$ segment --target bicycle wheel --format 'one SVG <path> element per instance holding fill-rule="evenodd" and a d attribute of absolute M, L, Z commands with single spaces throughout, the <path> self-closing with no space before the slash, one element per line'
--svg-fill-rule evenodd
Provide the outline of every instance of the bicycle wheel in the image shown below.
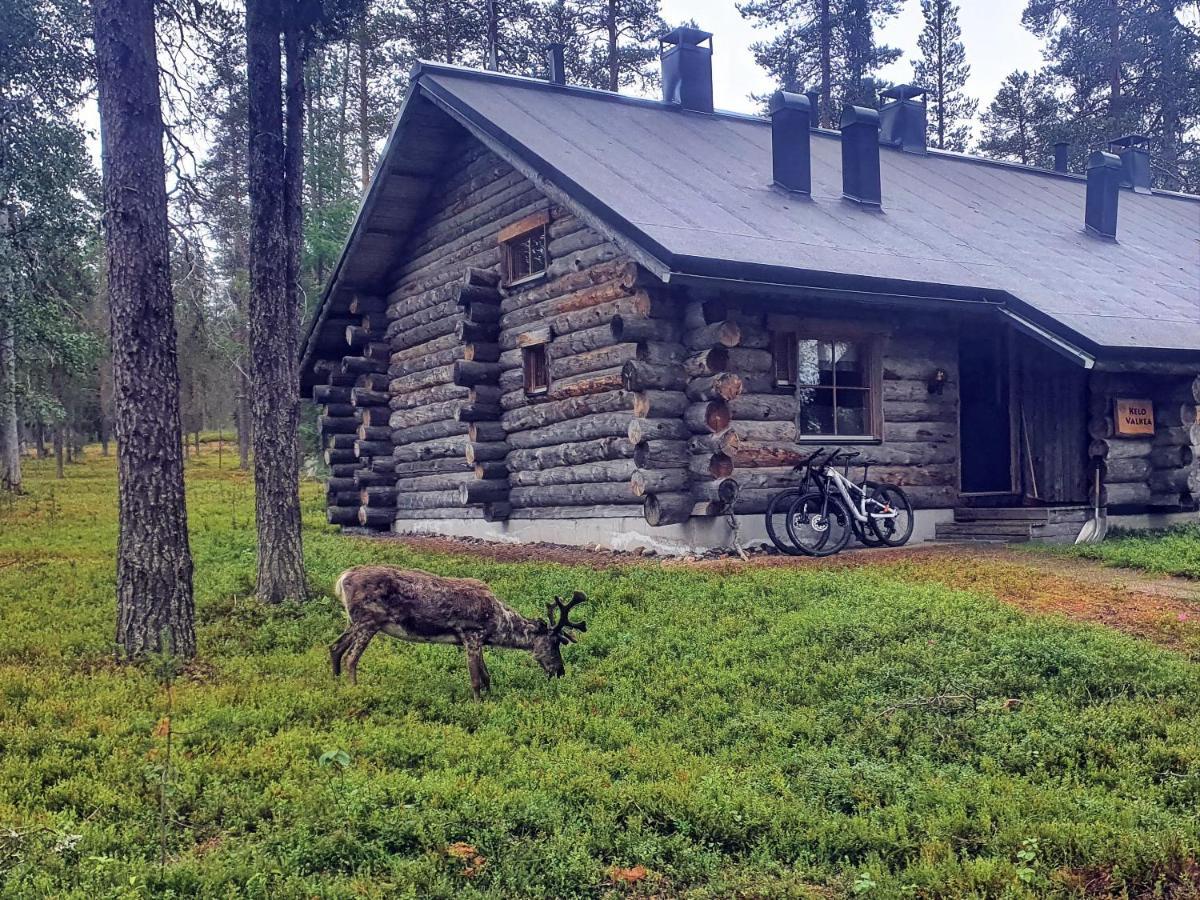
<path fill-rule="evenodd" d="M 854 537 L 864 546 L 868 548 L 883 546 L 883 542 L 876 534 L 869 521 L 867 522 L 860 522 L 852 516 L 851 523 Z"/>
<path fill-rule="evenodd" d="M 765 514 L 765 527 L 772 542 L 779 551 L 787 555 L 800 555 L 804 552 L 789 541 L 787 534 L 785 524 L 788 511 L 792 503 L 805 492 L 799 488 L 788 488 L 778 493 L 771 499 Z"/>
<path fill-rule="evenodd" d="M 829 556 L 840 552 L 848 543 L 853 531 L 851 523 L 852 518 L 841 499 L 835 496 L 825 496 L 821 491 L 810 491 L 796 499 L 789 509 L 786 521 L 786 530 L 791 542 L 805 554 L 820 557 Z"/>
<path fill-rule="evenodd" d="M 903 546 L 910 538 L 913 531 L 915 519 L 911 502 L 903 490 L 895 485 L 875 483 L 869 483 L 863 487 L 868 490 L 867 511 L 871 529 L 883 544 L 893 547 Z"/>

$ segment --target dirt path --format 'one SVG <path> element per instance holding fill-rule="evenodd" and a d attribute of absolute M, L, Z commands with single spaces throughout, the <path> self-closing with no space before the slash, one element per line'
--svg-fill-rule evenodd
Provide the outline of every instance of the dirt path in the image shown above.
<path fill-rule="evenodd" d="M 901 579 L 936 583 L 991 595 L 1029 613 L 1061 615 L 1074 621 L 1104 625 L 1200 658 L 1200 582 L 1105 566 L 1090 560 L 1061 557 L 991 544 L 928 545 L 892 550 L 853 550 L 825 560 L 758 554 L 745 561 L 727 557 L 710 559 L 644 557 L 636 554 L 543 544 L 502 544 L 470 539 L 411 537 L 395 538 L 422 552 L 480 556 L 500 562 L 538 562 L 606 568 L 630 565 L 688 566 L 719 573 L 734 573 L 754 567 L 831 568 L 870 567 Z"/>

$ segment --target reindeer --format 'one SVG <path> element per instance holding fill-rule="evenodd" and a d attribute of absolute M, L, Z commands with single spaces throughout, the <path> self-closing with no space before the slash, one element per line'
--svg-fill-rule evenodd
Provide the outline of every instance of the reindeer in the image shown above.
<path fill-rule="evenodd" d="M 490 690 L 490 677 L 483 658 L 483 646 L 526 650 L 540 663 L 548 677 L 561 677 L 565 671 L 560 648 L 577 640 L 573 631 L 586 632 L 586 623 L 570 621 L 569 613 L 588 598 L 577 590 L 568 604 L 559 597 L 546 606 L 548 621 L 526 618 L 500 601 L 485 584 L 477 580 L 446 578 L 421 571 L 385 566 L 357 566 L 343 572 L 335 582 L 334 592 L 345 608 L 351 624 L 330 647 L 333 675 L 339 678 L 344 656 L 350 683 L 357 684 L 357 662 L 374 636 L 380 631 L 397 638 L 410 641 L 461 645 L 466 651 L 474 699 L 480 700 L 481 690 Z"/>

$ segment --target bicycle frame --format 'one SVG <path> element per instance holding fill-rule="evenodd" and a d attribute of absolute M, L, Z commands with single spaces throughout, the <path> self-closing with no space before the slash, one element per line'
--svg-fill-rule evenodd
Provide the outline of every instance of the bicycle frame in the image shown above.
<path fill-rule="evenodd" d="M 828 482 L 832 481 L 850 513 L 859 524 L 867 523 L 872 518 L 881 519 L 896 518 L 898 514 L 895 510 L 891 510 L 868 496 L 865 490 L 834 468 L 832 459 L 825 464 L 820 473 L 827 483 L 825 492 L 828 497 Z M 880 507 L 882 511 L 868 514 L 867 509 L 868 501 Z M 858 504 L 851 496 L 851 490 L 858 496 Z"/>

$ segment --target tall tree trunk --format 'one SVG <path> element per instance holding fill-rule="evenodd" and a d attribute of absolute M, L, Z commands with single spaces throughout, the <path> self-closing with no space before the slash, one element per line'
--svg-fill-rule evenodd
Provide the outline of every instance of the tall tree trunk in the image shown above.
<path fill-rule="evenodd" d="M 16 374 L 15 331 L 12 310 L 12 301 L 7 292 L 7 286 L 4 281 L 0 281 L 0 490 L 20 494 L 22 487 L 19 424 L 16 397 Z M 0 268 L 0 279 L 7 278 L 7 271 Z"/>
<path fill-rule="evenodd" d="M 369 186 L 371 174 L 371 150 L 369 130 L 369 110 L 368 87 L 369 82 L 368 55 L 368 40 L 366 30 L 366 18 L 364 14 L 364 23 L 359 35 L 358 48 L 358 64 L 359 144 L 362 188 L 364 193 Z"/>
<path fill-rule="evenodd" d="M 832 35 L 831 0 L 822 0 L 820 13 L 819 42 L 821 89 L 821 102 L 820 121 L 827 127 L 833 127 L 832 86 Z"/>
<path fill-rule="evenodd" d="M 298 480 L 297 434 L 299 413 L 297 356 L 299 321 L 294 278 L 298 249 L 292 239 L 300 228 L 294 217 L 299 204 L 300 143 L 285 149 L 281 99 L 282 78 L 280 60 L 281 15 L 278 0 L 248 0 L 246 21 L 249 88 L 249 188 L 251 207 L 250 255 L 251 289 L 249 322 L 254 422 L 253 430 L 258 550 L 257 594 L 264 603 L 303 598 L 306 594 L 301 543 Z M 292 45 L 298 39 L 289 30 L 288 87 L 288 128 L 302 127 L 302 62 Z"/>
<path fill-rule="evenodd" d="M 606 17 L 607 37 L 607 65 L 609 77 L 609 90 L 616 93 L 619 89 L 619 81 L 618 30 L 616 0 L 608 0 Z"/>
<path fill-rule="evenodd" d="M 155 41 L 154 0 L 93 0 L 94 38 L 98 79 L 104 183 L 104 207 L 118 462 L 119 532 L 117 554 L 117 643 L 126 659 L 162 650 L 190 658 L 196 651 L 192 586 L 193 565 L 189 547 L 184 489 L 174 303 L 171 289 L 163 135 Z"/>
<path fill-rule="evenodd" d="M 47 456 L 47 451 L 45 439 L 45 423 L 38 422 L 36 428 L 36 458 L 43 461 Z"/>
<path fill-rule="evenodd" d="M 250 453 L 252 430 L 252 422 L 251 395 L 252 387 L 246 375 L 245 361 L 239 368 L 236 417 L 239 467 L 241 471 L 247 471 L 250 466 Z"/>
<path fill-rule="evenodd" d="M 53 434 L 53 451 L 55 459 L 55 467 L 56 479 L 61 480 L 65 478 L 64 455 L 65 448 L 64 433 L 65 426 L 60 423 L 55 426 Z"/>
<path fill-rule="evenodd" d="M 1109 56 L 1109 83 L 1110 89 L 1109 116 L 1115 123 L 1120 124 L 1122 106 L 1121 63 L 1121 26 L 1119 4 L 1119 0 L 1109 0 Z"/>

